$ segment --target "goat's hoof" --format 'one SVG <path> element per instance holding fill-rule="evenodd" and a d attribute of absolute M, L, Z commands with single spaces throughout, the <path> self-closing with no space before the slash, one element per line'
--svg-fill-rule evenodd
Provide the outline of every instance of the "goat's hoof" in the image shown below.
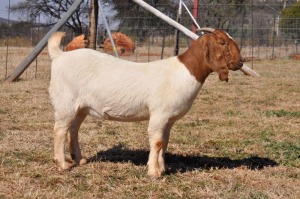
<path fill-rule="evenodd" d="M 83 157 L 79 156 L 82 157 L 77 159 L 75 155 L 71 154 L 72 161 L 71 159 L 72 163 L 75 162 L 77 166 L 83 165 L 87 163 L 87 162 L 86 158 L 81 158 Z"/>
<path fill-rule="evenodd" d="M 83 165 L 87 163 L 87 160 L 84 158 L 80 158 L 82 159 L 74 160 L 77 166 L 79 166 Z"/>
<path fill-rule="evenodd" d="M 81 160 L 80 158 L 79 165 L 85 165 L 87 163 L 87 159 L 83 158 Z"/>
<path fill-rule="evenodd" d="M 58 171 L 62 172 L 63 171 L 70 171 L 72 167 L 73 168 L 75 166 L 76 166 L 75 162 L 71 160 L 66 158 L 65 162 L 63 163 L 59 163 L 59 162 L 58 160 L 54 160 L 55 162 L 58 166 Z"/>
<path fill-rule="evenodd" d="M 161 165 L 160 164 L 159 170 L 161 174 L 164 174 L 166 172 L 166 168 L 167 168 L 165 164 Z"/>
<path fill-rule="evenodd" d="M 61 172 L 68 171 L 72 170 L 70 169 L 72 168 L 76 165 L 74 164 L 66 163 L 65 165 L 61 166 L 60 165 L 58 170 Z"/>
<path fill-rule="evenodd" d="M 150 171 L 149 169 L 148 174 L 148 175 L 151 179 L 155 180 L 159 179 L 162 175 L 162 171 L 161 173 L 159 169 L 154 170 Z"/>
<path fill-rule="evenodd" d="M 74 160 L 66 157 L 65 160 L 66 162 L 70 164 L 74 164 Z"/>

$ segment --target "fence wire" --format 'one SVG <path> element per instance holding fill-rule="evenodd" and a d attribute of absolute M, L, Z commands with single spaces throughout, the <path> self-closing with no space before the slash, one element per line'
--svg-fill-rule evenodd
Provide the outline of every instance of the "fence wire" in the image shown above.
<path fill-rule="evenodd" d="M 281 18 L 280 11 L 276 6 L 259 4 L 259 5 L 248 4 L 234 5 L 214 4 L 216 5 L 200 3 L 197 21 L 201 27 L 207 27 L 220 28 L 226 30 L 235 40 L 241 49 L 244 56 L 250 59 L 264 59 L 285 58 L 295 54 L 299 54 L 300 32 L 300 18 Z M 146 62 L 169 57 L 174 55 L 175 39 L 175 29 L 161 20 L 145 11 L 133 16 L 129 13 L 120 20 L 112 17 L 108 15 L 107 19 L 113 32 L 121 32 L 127 34 L 133 41 L 136 47 L 133 54 L 121 57 L 121 58 L 139 62 Z M 32 23 L 18 23 L 4 22 L 0 23 L 0 79 L 6 78 L 47 32 L 51 28 L 37 20 Z M 30 78 L 49 78 L 49 59 L 47 53 L 43 51 L 25 74 Z M 101 51 L 103 46 L 103 42 L 107 35 L 101 18 L 99 18 L 98 25 L 97 50 Z M 192 40 L 180 33 L 179 46 L 179 54 L 187 49 Z M 187 28 L 191 29 L 192 25 L 192 21 L 188 14 L 183 10 L 181 22 Z M 68 32 L 68 37 L 65 39 L 64 44 L 71 40 L 74 35 L 69 29 L 63 27 L 63 31 Z M 83 25 L 85 35 L 88 35 L 87 25 Z M 175 20 L 176 16 L 176 12 L 168 15 Z M 236 6 L 242 7 L 242 11 L 237 8 Z M 165 5 L 158 5 L 157 7 L 161 8 Z"/>

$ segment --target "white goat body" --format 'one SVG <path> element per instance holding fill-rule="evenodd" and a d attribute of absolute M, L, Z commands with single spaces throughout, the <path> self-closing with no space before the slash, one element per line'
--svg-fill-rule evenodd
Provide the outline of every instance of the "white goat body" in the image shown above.
<path fill-rule="evenodd" d="M 207 75 L 213 71 L 218 72 L 221 80 L 227 80 L 228 70 L 227 66 L 234 70 L 241 67 L 240 56 L 236 56 L 235 60 L 226 61 L 222 52 L 212 57 L 212 52 L 207 53 L 206 46 L 212 43 L 217 43 L 217 39 L 212 36 L 206 36 L 207 40 L 199 40 L 182 56 L 146 63 L 137 63 L 116 58 L 112 56 L 88 49 L 80 49 L 64 53 L 59 47 L 63 33 L 57 32 L 50 38 L 48 44 L 49 54 L 52 60 L 52 68 L 49 92 L 55 110 L 54 147 L 55 159 L 63 170 L 71 167 L 65 160 L 64 143 L 67 136 L 68 138 L 71 156 L 77 165 L 85 163 L 80 151 L 78 140 L 78 131 L 81 124 L 88 114 L 101 119 L 131 122 L 145 120 L 149 120 L 148 128 L 150 147 L 150 153 L 148 163 L 149 168 L 148 172 L 149 176 L 159 177 L 165 170 L 164 155 L 167 147 L 170 130 L 175 121 L 185 115 L 190 108 Z M 230 40 L 232 39 L 222 33 L 222 37 Z M 207 64 L 210 59 L 213 64 Z M 219 63 L 221 68 L 216 67 Z M 211 69 L 209 65 L 214 65 Z M 221 51 L 223 48 L 218 47 Z"/>
<path fill-rule="evenodd" d="M 88 49 L 81 49 L 71 52 L 65 52 L 53 60 L 50 87 L 50 95 L 56 111 L 56 121 L 65 120 L 71 111 L 75 113 L 81 109 L 85 109 L 90 114 L 96 117 L 103 119 L 123 121 L 136 121 L 149 119 L 150 115 L 156 114 L 165 115 L 164 117 L 173 118 L 185 114 L 190 107 L 201 85 L 189 72 L 183 64 L 175 57 L 159 61 L 147 63 L 138 63 L 117 59 L 113 56 L 101 53 Z"/>

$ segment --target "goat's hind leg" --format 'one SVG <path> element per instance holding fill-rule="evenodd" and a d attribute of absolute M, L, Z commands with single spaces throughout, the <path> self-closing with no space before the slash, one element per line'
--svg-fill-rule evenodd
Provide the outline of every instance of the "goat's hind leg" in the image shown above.
<path fill-rule="evenodd" d="M 87 114 L 83 113 L 84 112 L 79 112 L 76 116 L 74 120 L 72 122 L 70 127 L 68 131 L 68 139 L 69 149 L 72 160 L 74 160 L 77 166 L 78 165 L 82 165 L 86 163 L 87 162 L 86 159 L 83 158 L 81 152 L 79 145 L 78 136 L 78 132 L 81 125 L 85 118 L 86 118 Z"/>

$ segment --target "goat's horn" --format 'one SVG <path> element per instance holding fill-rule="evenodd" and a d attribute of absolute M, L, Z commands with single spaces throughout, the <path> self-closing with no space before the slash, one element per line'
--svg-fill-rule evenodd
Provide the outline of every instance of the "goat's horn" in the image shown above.
<path fill-rule="evenodd" d="M 197 29 L 197 31 L 210 32 L 211 33 L 215 31 L 215 29 L 213 28 L 199 28 L 201 29 Z"/>

